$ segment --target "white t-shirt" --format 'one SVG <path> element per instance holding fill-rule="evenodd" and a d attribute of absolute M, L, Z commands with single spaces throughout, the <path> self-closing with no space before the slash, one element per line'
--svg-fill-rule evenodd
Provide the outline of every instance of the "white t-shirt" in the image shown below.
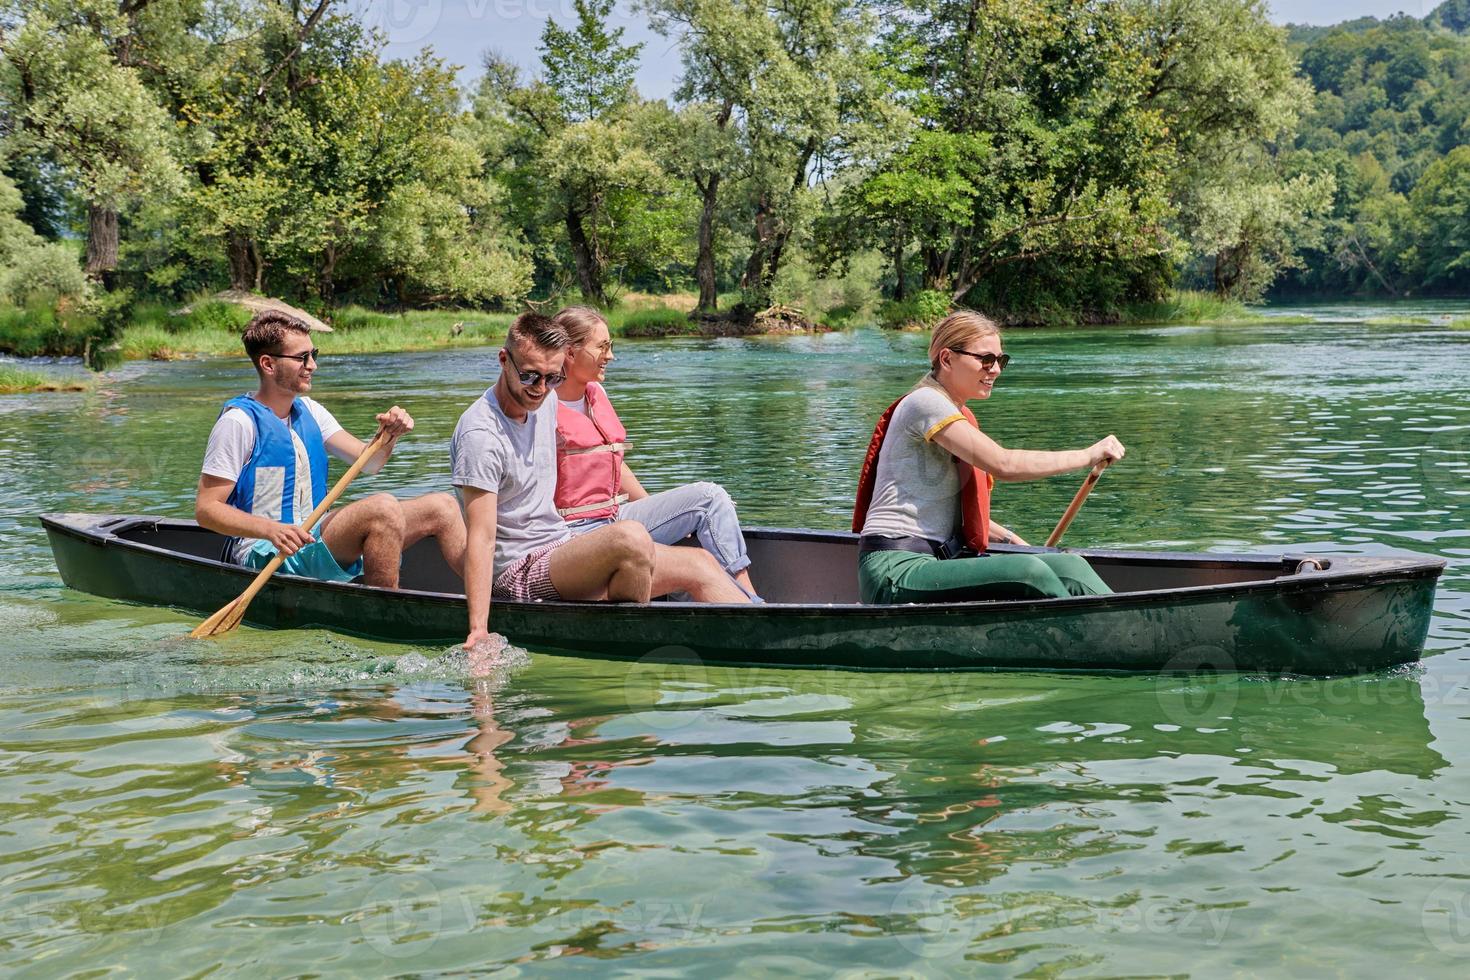
<path fill-rule="evenodd" d="M 256 428 L 254 420 L 244 410 L 233 407 L 226 410 L 217 420 L 209 437 L 202 469 L 203 474 L 237 483 L 255 448 Z M 293 510 L 296 524 L 302 524 L 313 508 L 309 455 L 298 434 L 293 429 L 291 433 L 296 456 Z M 343 428 L 329 412 L 313 399 L 303 396 L 299 399 L 320 428 L 324 443 Z M 236 543 L 231 557 L 240 564 L 259 539 L 240 539 Z"/>
<path fill-rule="evenodd" d="M 587 415 L 586 397 L 584 392 L 584 396 L 576 400 L 564 399 L 559 400 L 559 405 L 564 405 L 579 414 Z"/>
<path fill-rule="evenodd" d="M 861 533 L 886 537 L 919 537 L 941 542 L 948 540 L 960 526 L 959 492 L 961 485 L 955 457 L 932 440 L 949 425 L 965 417 L 944 392 L 924 385 L 903 398 L 895 410 L 878 457 L 873 496 Z"/>

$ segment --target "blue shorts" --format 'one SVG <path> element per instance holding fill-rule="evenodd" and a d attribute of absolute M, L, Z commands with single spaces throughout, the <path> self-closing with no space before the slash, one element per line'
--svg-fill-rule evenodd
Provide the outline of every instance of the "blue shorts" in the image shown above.
<path fill-rule="evenodd" d="M 285 559 L 279 570 L 287 574 L 332 582 L 349 582 L 362 574 L 363 564 L 360 558 L 349 567 L 345 569 L 340 566 L 327 545 L 323 542 L 321 530 L 319 526 L 314 532 L 315 542 L 301 549 Z M 246 557 L 246 566 L 257 570 L 263 568 L 277 554 L 277 550 L 268 540 L 258 540 Z"/>

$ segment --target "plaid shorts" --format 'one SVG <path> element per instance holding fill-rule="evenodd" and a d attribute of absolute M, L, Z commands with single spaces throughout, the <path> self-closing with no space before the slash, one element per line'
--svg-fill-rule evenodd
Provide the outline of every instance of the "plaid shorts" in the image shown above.
<path fill-rule="evenodd" d="M 492 587 L 492 597 L 496 599 L 519 601 L 553 601 L 561 598 L 550 580 L 549 570 L 551 553 L 570 539 L 565 539 L 531 551 L 507 565 L 494 580 Z"/>

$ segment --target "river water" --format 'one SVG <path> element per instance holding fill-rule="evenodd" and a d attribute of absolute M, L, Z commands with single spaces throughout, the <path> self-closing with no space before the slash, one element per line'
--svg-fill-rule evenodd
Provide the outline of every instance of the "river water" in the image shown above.
<path fill-rule="evenodd" d="M 475 678 L 444 648 L 383 645 L 326 633 L 243 630 L 215 644 L 182 641 L 194 616 L 96 599 L 63 589 L 34 516 L 49 510 L 189 515 L 203 443 L 221 400 L 249 386 L 245 361 L 128 364 L 91 393 L 0 396 L 0 970 L 42 977 L 112 969 L 146 975 L 465 972 L 858 975 L 1212 975 L 1243 973 L 1464 976 L 1470 963 L 1470 671 L 1470 332 L 1441 326 L 1369 326 L 1356 310 L 1319 310 L 1317 324 L 1013 331 L 1005 343 L 1015 359 L 979 419 L 1005 445 L 1066 449 L 1114 431 L 1130 448 L 1090 497 L 1067 543 L 1196 550 L 1422 551 L 1447 558 L 1424 664 L 1384 674 L 1331 679 L 803 672 L 599 662 L 530 651 L 528 662 Z M 713 478 L 733 491 L 748 525 L 845 527 L 857 464 L 875 415 L 919 374 L 925 338 L 860 331 L 801 339 L 619 343 L 608 382 L 634 443 L 630 463 L 649 488 Z M 459 413 L 490 381 L 492 350 L 342 358 L 321 364 L 315 394 L 360 435 L 391 401 L 407 406 L 419 424 L 385 471 L 357 488 L 409 493 L 446 487 L 448 438 Z M 1080 482 L 1080 474 L 997 490 L 996 516 L 1034 540 L 1044 537 Z"/>

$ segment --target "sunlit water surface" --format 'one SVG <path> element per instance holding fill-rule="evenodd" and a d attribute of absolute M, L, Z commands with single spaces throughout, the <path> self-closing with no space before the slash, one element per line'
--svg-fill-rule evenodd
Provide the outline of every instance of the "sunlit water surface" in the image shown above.
<path fill-rule="evenodd" d="M 1385 674 L 1332 680 L 957 674 L 902 675 L 702 668 L 561 658 L 531 650 L 529 664 L 473 678 L 457 654 L 308 632 L 241 631 L 215 644 L 185 641 L 190 615 L 100 600 L 63 589 L 33 515 L 51 510 L 189 515 L 204 439 L 223 399 L 248 387 L 245 361 L 126 365 L 93 393 L 0 397 L 0 969 L 39 977 L 116 968 L 140 974 L 436 973 L 507 968 L 539 973 L 967 974 L 983 968 L 1021 975 L 1256 973 L 1463 976 L 1470 967 L 1470 522 L 1470 331 L 1326 321 L 1313 325 L 1011 332 L 1012 367 L 979 418 L 1006 445 L 1072 448 L 1114 431 L 1130 448 L 1089 499 L 1068 543 L 1197 550 L 1421 550 L 1447 559 L 1424 665 Z M 621 343 L 608 382 L 633 439 L 631 463 L 649 488 L 713 478 L 733 490 L 747 524 L 843 528 L 871 420 L 919 374 L 924 338 L 864 332 L 782 340 Z M 334 359 L 321 365 L 316 394 L 360 435 L 390 402 L 406 405 L 419 422 L 386 471 L 356 488 L 415 492 L 446 487 L 448 439 L 460 410 L 489 382 L 490 350 Z M 1045 536 L 1081 475 L 998 490 L 997 516 L 1034 540 Z"/>

